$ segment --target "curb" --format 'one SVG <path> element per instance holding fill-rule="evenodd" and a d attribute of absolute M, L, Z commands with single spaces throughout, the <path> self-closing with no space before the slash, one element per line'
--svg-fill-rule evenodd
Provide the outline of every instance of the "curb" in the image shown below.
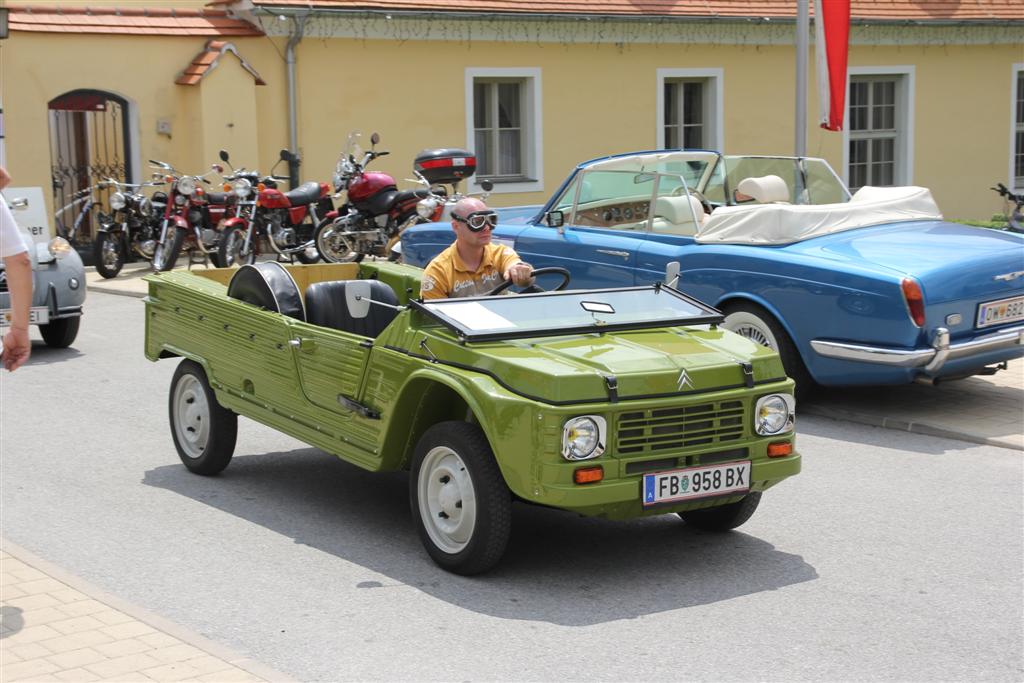
<path fill-rule="evenodd" d="M 247 657 L 243 656 L 220 644 L 206 638 L 162 617 L 108 593 L 94 585 L 43 559 L 5 538 L 0 537 L 0 547 L 10 555 L 56 580 L 96 600 L 160 631 L 246 672 L 268 681 L 287 683 L 295 683 L 295 679 Z"/>
<path fill-rule="evenodd" d="M 975 435 L 968 433 L 945 429 L 918 422 L 911 422 L 849 410 L 806 405 L 801 409 L 801 413 L 840 421 L 844 421 L 924 435 L 999 447 L 1012 450 L 1024 451 L 1024 447 L 998 439 Z"/>

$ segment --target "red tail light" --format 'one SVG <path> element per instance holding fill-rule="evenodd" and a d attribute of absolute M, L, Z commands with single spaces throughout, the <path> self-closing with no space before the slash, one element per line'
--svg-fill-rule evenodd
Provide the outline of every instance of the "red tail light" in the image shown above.
<path fill-rule="evenodd" d="M 923 295 L 920 286 L 917 281 L 911 278 L 904 278 L 901 283 L 901 287 L 903 294 L 911 319 L 917 327 L 923 327 L 925 322 L 925 313 Z"/>

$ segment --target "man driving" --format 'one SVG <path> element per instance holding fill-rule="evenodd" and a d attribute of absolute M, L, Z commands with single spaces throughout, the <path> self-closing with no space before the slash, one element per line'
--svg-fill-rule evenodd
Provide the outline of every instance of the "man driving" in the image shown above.
<path fill-rule="evenodd" d="M 484 295 L 505 280 L 510 280 L 518 286 L 526 286 L 533 283 L 531 266 L 521 260 L 516 252 L 508 246 L 491 243 L 493 229 L 497 224 L 497 214 L 478 198 L 464 198 L 457 202 L 452 212 L 452 227 L 456 235 L 455 242 L 435 257 L 426 267 L 421 286 L 421 294 L 424 299 L 467 297 Z"/>

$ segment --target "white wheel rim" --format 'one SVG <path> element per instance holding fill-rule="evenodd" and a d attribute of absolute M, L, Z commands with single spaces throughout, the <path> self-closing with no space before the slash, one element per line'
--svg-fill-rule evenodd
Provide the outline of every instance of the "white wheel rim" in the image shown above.
<path fill-rule="evenodd" d="M 210 425 L 210 412 L 205 393 L 200 382 L 194 375 L 186 374 L 179 379 L 174 389 L 173 403 L 174 411 L 174 427 L 179 445 L 188 457 L 195 459 L 202 457 L 208 445 Z"/>
<path fill-rule="evenodd" d="M 726 316 L 723 326 L 727 329 L 778 352 L 778 343 L 771 331 L 761 319 L 747 312 L 736 312 Z"/>
<path fill-rule="evenodd" d="M 326 259 L 335 262 L 346 262 L 352 260 L 355 255 L 354 245 L 342 231 L 336 229 L 333 226 L 323 229 L 318 237 L 318 244 L 323 255 Z"/>
<path fill-rule="evenodd" d="M 417 483 L 419 512 L 425 528 L 430 538 L 437 547 L 446 553 L 455 554 L 463 550 L 472 538 L 476 523 L 477 507 L 474 487 L 464 462 L 457 453 L 447 447 L 439 446 L 428 452 L 420 469 Z"/>

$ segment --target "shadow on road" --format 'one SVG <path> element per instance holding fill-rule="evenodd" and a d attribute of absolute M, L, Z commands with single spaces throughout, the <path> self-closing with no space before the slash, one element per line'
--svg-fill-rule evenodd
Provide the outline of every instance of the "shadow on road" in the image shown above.
<path fill-rule="evenodd" d="M 48 346 L 40 340 L 33 340 L 31 354 L 24 366 L 56 364 L 76 359 L 85 355 L 73 347 L 63 348 L 53 348 Z"/>
<path fill-rule="evenodd" d="M 744 533 L 712 534 L 687 528 L 674 514 L 625 522 L 611 522 L 523 504 L 514 505 L 513 530 L 508 550 L 500 566 L 482 577 L 468 578 L 449 574 L 436 567 L 424 552 L 411 522 L 406 473 L 369 473 L 313 448 L 235 458 L 228 470 L 216 477 L 199 477 L 179 465 L 162 467 L 144 473 L 144 484 L 178 493 L 277 532 L 316 549 L 390 577 L 396 584 L 364 580 L 355 587 L 380 590 L 396 585 L 413 586 L 434 597 L 469 610 L 498 617 L 582 626 L 718 602 L 817 579 L 817 572 L 799 556 L 776 550 L 772 545 Z"/>

